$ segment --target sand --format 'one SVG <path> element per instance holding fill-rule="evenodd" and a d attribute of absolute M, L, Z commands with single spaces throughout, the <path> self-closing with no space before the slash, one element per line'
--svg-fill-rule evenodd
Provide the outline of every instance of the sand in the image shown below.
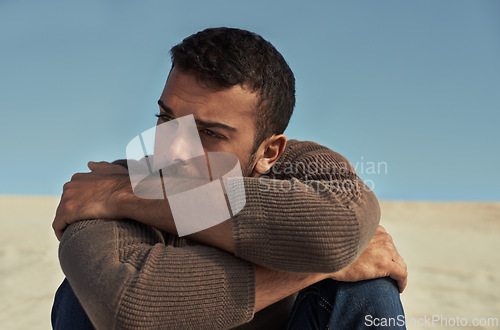
<path fill-rule="evenodd" d="M 0 329 L 51 329 L 50 320 L 50 313 L 53 297 L 56 289 L 64 277 L 58 263 L 57 252 L 58 242 L 53 234 L 51 226 L 59 198 L 53 197 L 28 197 L 0 196 Z"/>
<path fill-rule="evenodd" d="M 408 265 L 409 275 L 408 287 L 402 295 L 402 299 L 409 322 L 442 317 L 443 323 L 435 322 L 432 328 L 451 328 L 452 321 L 445 327 L 445 319 L 453 318 L 473 322 L 473 318 L 497 318 L 497 327 L 475 327 L 476 329 L 499 328 L 500 316 L 500 203 L 418 203 L 382 202 L 382 224 L 392 236 L 399 251 Z M 414 326 L 409 328 L 413 329 L 428 328 L 428 324 L 422 327 Z"/>
<path fill-rule="evenodd" d="M 453 328 L 450 324 L 467 321 L 472 322 L 474 318 L 495 318 L 500 322 L 500 203 L 444 203 L 410 202 L 382 202 L 382 223 L 393 237 L 400 254 L 404 257 L 409 269 L 409 281 L 407 289 L 402 295 L 409 329 L 436 329 Z M 0 196 L 0 329 L 50 329 L 50 311 L 54 293 L 63 278 L 57 259 L 57 241 L 52 232 L 51 224 L 58 202 L 58 197 L 34 197 Z M 476 327 L 476 329 L 500 328 L 498 324 L 494 327 Z"/>

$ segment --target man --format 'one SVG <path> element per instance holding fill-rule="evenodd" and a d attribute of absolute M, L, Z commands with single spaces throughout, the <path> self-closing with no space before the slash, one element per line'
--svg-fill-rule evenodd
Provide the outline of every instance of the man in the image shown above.
<path fill-rule="evenodd" d="M 116 164 L 89 162 L 90 173 L 77 173 L 65 184 L 53 227 L 61 242 L 59 255 L 62 268 L 67 278 L 56 294 L 52 319 L 54 328 L 95 327 L 99 329 L 130 328 L 259 328 L 270 329 L 286 327 L 299 329 L 325 327 L 362 328 L 366 317 L 398 318 L 403 316 L 399 295 L 406 285 L 406 266 L 396 250 L 389 235 L 378 225 L 380 212 L 375 196 L 357 176 L 351 165 L 340 155 L 324 147 L 311 142 L 288 141 L 283 134 L 293 110 L 295 99 L 294 77 L 286 62 L 273 46 L 258 35 L 238 29 L 218 28 L 205 30 L 189 37 L 172 49 L 172 68 L 159 101 L 158 125 L 190 115 L 194 117 L 205 153 L 224 152 L 235 154 L 243 168 L 246 205 L 240 212 L 219 225 L 179 238 L 168 200 L 148 200 L 134 196 L 126 168 Z M 185 148 L 179 145 L 168 152 L 181 163 L 186 161 Z M 228 194 L 241 188 L 241 181 L 229 181 Z"/>

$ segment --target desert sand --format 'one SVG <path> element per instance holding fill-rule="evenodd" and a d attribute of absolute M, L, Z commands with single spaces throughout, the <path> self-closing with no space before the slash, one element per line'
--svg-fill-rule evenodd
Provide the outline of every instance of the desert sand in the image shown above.
<path fill-rule="evenodd" d="M 405 308 L 409 329 L 435 329 L 454 328 L 451 323 L 471 321 L 475 318 L 500 318 L 500 203 L 440 203 L 418 202 L 382 202 L 382 223 L 392 236 L 400 253 L 408 264 L 409 274 L 408 287 L 401 297 Z M 59 267 L 57 256 L 58 242 L 52 232 L 51 224 L 58 202 L 58 197 L 34 197 L 0 196 L 0 329 L 50 329 L 50 312 L 54 293 L 64 276 Z M 475 329 L 500 328 L 498 324 L 494 326 L 479 326 Z M 436 321 L 432 324 L 433 317 Z"/>

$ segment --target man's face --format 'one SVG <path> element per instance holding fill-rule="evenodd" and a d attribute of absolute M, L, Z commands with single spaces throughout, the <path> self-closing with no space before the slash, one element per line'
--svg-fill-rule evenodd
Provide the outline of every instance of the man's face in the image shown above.
<path fill-rule="evenodd" d="M 171 71 L 160 99 L 160 111 L 157 125 L 161 124 L 171 120 L 190 115 L 194 116 L 202 144 L 205 152 L 228 152 L 237 156 L 242 167 L 243 175 L 250 176 L 254 165 L 251 161 L 251 154 L 256 133 L 255 116 L 258 100 L 257 94 L 246 88 L 236 85 L 230 88 L 220 89 L 209 87 L 199 82 L 195 76 L 182 72 L 174 67 Z"/>

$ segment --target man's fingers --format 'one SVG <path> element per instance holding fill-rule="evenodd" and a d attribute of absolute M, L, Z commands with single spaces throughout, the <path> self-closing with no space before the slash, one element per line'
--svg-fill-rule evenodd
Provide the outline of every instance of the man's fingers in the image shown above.
<path fill-rule="evenodd" d="M 71 177 L 70 181 L 74 181 L 80 179 L 81 179 L 86 176 L 84 175 L 87 173 L 76 173 Z M 63 188 L 64 190 L 64 185 Z"/>
<path fill-rule="evenodd" d="M 391 235 L 387 233 L 383 227 L 379 226 L 377 230 L 378 237 L 377 241 L 384 244 L 386 253 L 390 255 L 392 259 L 390 265 L 390 277 L 394 279 L 397 283 L 399 292 L 402 293 L 406 287 L 408 274 L 407 270 L 407 266 L 403 259 L 399 254 L 395 246 Z"/>
<path fill-rule="evenodd" d="M 398 288 L 399 293 L 403 293 L 404 289 L 405 290 L 407 283 L 407 277 L 405 277 L 398 280 L 396 280 Z"/>
<path fill-rule="evenodd" d="M 394 246 L 395 252 L 393 255 L 393 260 L 396 266 L 397 271 L 399 275 L 400 279 L 398 282 L 398 285 L 400 293 L 402 293 L 406 286 L 408 274 L 407 267 L 407 265 L 397 251 L 395 247 Z"/>
<path fill-rule="evenodd" d="M 402 293 L 403 293 L 403 292 L 405 289 L 407 285 L 408 278 L 406 276 L 406 278 L 401 285 L 399 289 L 399 292 Z"/>
<path fill-rule="evenodd" d="M 56 236 L 59 241 L 61 240 L 63 231 L 59 230 L 56 230 L 55 232 Z"/>
<path fill-rule="evenodd" d="M 66 191 L 62 196 L 56 211 L 53 223 L 52 222 L 52 227 L 56 236 L 59 241 L 62 236 L 65 229 L 69 224 L 66 217 L 71 208 L 68 208 L 69 204 L 66 198 L 68 194 Z"/>
<path fill-rule="evenodd" d="M 401 261 L 397 260 L 399 261 L 394 260 L 393 262 L 393 266 L 389 276 L 395 280 L 396 280 L 398 287 L 399 292 L 402 293 L 404 290 L 406 286 L 407 280 L 407 274 L 408 276 L 406 265 L 402 260 L 401 256 Z"/>
<path fill-rule="evenodd" d="M 56 215 L 52 224 L 52 227 L 57 238 L 60 241 L 64 227 L 61 225 L 61 221 L 62 221 L 59 215 L 58 216 L 60 206 L 59 205 L 57 212 L 56 210 Z"/>
<path fill-rule="evenodd" d="M 112 164 L 104 161 L 98 162 L 89 161 L 87 165 L 91 172 L 95 172 L 99 171 L 100 174 L 127 174 L 128 172 L 126 168 L 120 165 L 116 164 Z"/>
<path fill-rule="evenodd" d="M 64 230 L 65 228 L 64 222 L 59 218 L 56 216 L 52 225 L 54 232 L 58 240 L 60 241 L 61 238 Z M 62 222 L 63 224 L 60 223 Z"/>
<path fill-rule="evenodd" d="M 130 182 L 126 168 L 122 166 L 108 163 L 108 162 L 92 162 L 88 162 L 88 168 L 92 171 L 89 173 L 77 173 L 73 175 L 70 181 L 64 184 L 63 191 L 52 226 L 56 236 L 60 240 L 66 227 L 72 223 L 84 219 L 96 219 L 102 217 L 109 217 L 110 212 L 114 214 L 120 213 L 121 209 L 110 207 L 109 199 L 120 189 L 128 189 Z"/>
<path fill-rule="evenodd" d="M 107 166 L 112 165 L 108 162 L 103 161 L 97 162 L 89 161 L 87 165 L 90 170 L 93 171 L 104 168 L 109 167 Z"/>

